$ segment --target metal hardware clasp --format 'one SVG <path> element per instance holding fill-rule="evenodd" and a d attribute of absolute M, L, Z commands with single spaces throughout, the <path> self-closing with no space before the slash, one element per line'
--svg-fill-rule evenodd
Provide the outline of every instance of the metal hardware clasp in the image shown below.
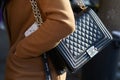
<path fill-rule="evenodd" d="M 97 54 L 98 52 L 97 48 L 96 48 L 94 46 L 90 47 L 87 51 L 87 52 L 91 58 Z"/>
<path fill-rule="evenodd" d="M 77 3 L 82 10 L 85 10 L 87 8 L 84 3 L 83 0 L 78 1 L 80 0 L 76 0 L 77 2 Z"/>

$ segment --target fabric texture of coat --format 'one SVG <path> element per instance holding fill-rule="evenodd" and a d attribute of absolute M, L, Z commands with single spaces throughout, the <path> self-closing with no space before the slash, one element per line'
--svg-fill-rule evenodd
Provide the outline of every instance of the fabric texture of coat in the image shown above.
<path fill-rule="evenodd" d="M 67 36 L 74 31 L 75 27 L 75 22 L 72 10 L 70 4 L 69 0 L 36 0 L 38 4 L 38 6 L 41 12 L 42 17 L 44 21 L 44 22 L 36 32 L 27 37 L 24 36 L 24 32 L 33 24 L 35 20 L 33 14 L 30 2 L 28 1 L 30 0 L 10 0 L 9 3 L 6 4 L 6 10 L 7 30 L 9 35 L 10 43 L 10 48 L 9 53 L 7 58 L 6 67 L 5 80 L 45 80 L 45 75 L 42 61 L 40 55 L 49 50 L 53 48 L 58 45 L 61 39 Z M 52 76 L 52 80 L 65 80 L 66 76 L 66 73 L 65 73 L 61 75 L 57 75 L 52 64 L 50 60 L 49 61 L 50 69 Z"/>

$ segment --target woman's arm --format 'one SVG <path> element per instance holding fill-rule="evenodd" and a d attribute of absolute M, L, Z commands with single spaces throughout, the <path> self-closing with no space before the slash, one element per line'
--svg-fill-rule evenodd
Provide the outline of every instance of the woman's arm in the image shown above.
<path fill-rule="evenodd" d="M 38 30 L 29 36 L 25 38 L 21 41 L 18 44 L 16 48 L 16 54 L 14 55 L 24 58 L 36 57 L 49 50 L 57 46 L 62 38 L 66 37 L 67 36 L 75 30 L 75 23 L 73 14 L 70 4 L 69 0 L 51 0 L 53 1 L 49 0 L 38 0 L 38 5 L 41 10 L 41 11 L 45 17 L 44 23 L 42 24 Z"/>

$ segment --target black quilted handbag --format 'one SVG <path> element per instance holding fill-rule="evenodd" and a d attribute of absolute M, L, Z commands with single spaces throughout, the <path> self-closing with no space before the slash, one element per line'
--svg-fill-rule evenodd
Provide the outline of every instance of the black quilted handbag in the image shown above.
<path fill-rule="evenodd" d="M 89 8 L 86 8 L 81 0 L 80 7 L 83 10 L 81 11 L 77 11 L 79 12 L 75 14 L 75 18 L 76 22 L 75 21 L 76 26 L 76 30 L 71 34 L 62 40 L 58 46 L 51 50 L 45 53 L 50 57 L 53 64 L 58 74 L 59 74 L 63 73 L 66 69 L 67 68 L 70 72 L 74 72 L 79 69 L 87 62 L 97 54 L 109 44 L 112 39 L 112 37 L 111 35 L 105 27 L 99 18 L 93 10 Z M 42 23 L 42 19 L 40 15 L 39 8 L 38 10 L 37 4 L 35 0 L 31 0 L 32 7 L 34 15 L 36 19 L 36 22 L 32 25 L 35 25 L 31 27 L 25 32 L 26 36 L 28 36 L 38 28 L 35 27 L 38 25 L 40 25 Z M 31 31 L 33 31 L 32 32 L 28 32 Z M 37 21 L 37 25 L 36 24 Z M 34 28 L 35 30 L 33 30 Z"/>
<path fill-rule="evenodd" d="M 76 22 L 75 21 L 76 26 L 76 30 L 71 34 L 67 37 L 63 39 L 59 45 L 53 49 L 47 52 L 50 56 L 53 63 L 58 73 L 64 73 L 60 71 L 66 67 L 70 72 L 74 72 L 79 69 L 87 62 L 97 54 L 109 44 L 112 39 L 112 37 L 111 35 L 101 21 L 94 11 L 92 9 L 88 8 L 82 6 L 82 11 L 81 11 L 77 14 L 75 14 L 75 18 Z M 65 70 L 62 70 L 63 72 Z"/>

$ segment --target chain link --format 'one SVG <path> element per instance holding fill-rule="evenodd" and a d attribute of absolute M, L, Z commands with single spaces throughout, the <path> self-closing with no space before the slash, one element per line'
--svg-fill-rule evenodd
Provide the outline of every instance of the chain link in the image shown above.
<path fill-rule="evenodd" d="M 39 26 L 40 25 L 43 23 L 43 22 L 39 8 L 38 8 L 36 0 L 30 0 L 30 1 L 34 15 L 35 19 Z"/>
<path fill-rule="evenodd" d="M 83 0 L 76 0 L 77 3 L 82 10 L 85 10 L 87 8 L 86 5 L 85 5 Z"/>

